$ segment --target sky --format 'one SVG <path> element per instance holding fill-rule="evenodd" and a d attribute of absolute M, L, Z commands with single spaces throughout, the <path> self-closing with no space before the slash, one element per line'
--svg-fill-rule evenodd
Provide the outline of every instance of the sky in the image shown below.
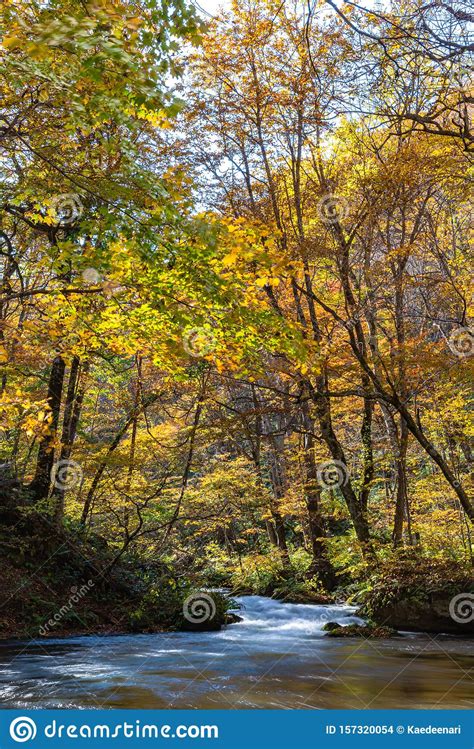
<path fill-rule="evenodd" d="M 212 15 L 218 7 L 226 7 L 230 5 L 230 0 L 192 0 L 197 7 L 201 7 L 203 10 Z M 366 8 L 370 8 L 375 6 L 376 4 L 375 0 L 365 0 L 367 1 L 361 4 Z M 386 3 L 382 0 L 382 6 L 385 7 Z"/>
<path fill-rule="evenodd" d="M 202 8 L 203 10 L 212 15 L 217 9 L 217 8 L 228 5 L 228 0 L 195 0 L 194 4 L 198 7 Z"/>

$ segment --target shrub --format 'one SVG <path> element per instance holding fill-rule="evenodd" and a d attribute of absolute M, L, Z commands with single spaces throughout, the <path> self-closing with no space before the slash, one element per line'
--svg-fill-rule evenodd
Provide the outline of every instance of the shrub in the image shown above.
<path fill-rule="evenodd" d="M 427 601 L 434 592 L 444 592 L 449 595 L 453 595 L 461 590 L 470 590 L 473 586 L 473 577 L 472 570 L 462 566 L 456 561 L 429 558 L 411 555 L 409 550 L 402 550 L 391 559 L 378 568 L 370 578 L 365 592 L 361 597 L 364 613 L 370 615 L 375 611 L 398 601 L 409 599 L 422 602 Z"/>
<path fill-rule="evenodd" d="M 159 629 L 184 629 L 190 620 L 186 618 L 184 613 L 186 603 L 192 614 L 194 602 L 204 595 L 205 599 L 213 599 L 209 608 L 215 612 L 206 622 L 211 621 L 220 626 L 225 623 L 227 611 L 238 608 L 238 604 L 224 594 L 216 591 L 198 591 L 190 586 L 189 582 L 179 582 L 170 578 L 163 578 L 152 585 L 142 598 L 139 605 L 130 615 L 130 625 L 133 631 L 155 631 Z M 195 615 L 199 617 L 200 611 Z"/>

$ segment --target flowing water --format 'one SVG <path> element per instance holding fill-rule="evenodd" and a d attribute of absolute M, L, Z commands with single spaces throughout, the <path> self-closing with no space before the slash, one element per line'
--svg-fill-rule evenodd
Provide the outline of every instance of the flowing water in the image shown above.
<path fill-rule="evenodd" d="M 5 708 L 223 708 L 474 708 L 472 641 L 442 636 L 410 635 L 388 640 L 338 639 L 325 637 L 321 629 L 328 620 L 343 624 L 360 623 L 351 607 L 342 605 L 321 606 L 284 603 L 259 596 L 241 597 L 243 622 L 230 625 L 220 632 L 105 636 L 90 636 L 0 645 L 0 705 Z"/>

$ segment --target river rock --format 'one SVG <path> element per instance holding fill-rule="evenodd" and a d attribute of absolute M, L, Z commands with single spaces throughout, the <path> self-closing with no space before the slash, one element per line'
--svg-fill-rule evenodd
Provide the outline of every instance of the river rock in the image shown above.
<path fill-rule="evenodd" d="M 244 618 L 232 612 L 228 612 L 225 616 L 225 625 L 242 622 Z"/>
<path fill-rule="evenodd" d="M 327 622 L 323 627 L 323 631 L 327 632 L 331 632 L 342 628 L 343 625 L 340 624 L 336 622 Z"/>
<path fill-rule="evenodd" d="M 348 625 L 342 625 L 336 622 L 329 622 L 322 627 L 329 637 L 359 637 L 385 639 L 399 635 L 396 630 L 386 626 L 381 626 L 370 624 L 360 625 L 356 624 Z"/>
<path fill-rule="evenodd" d="M 424 601 L 417 598 L 406 598 L 371 608 L 370 617 L 377 624 L 390 626 L 403 631 L 408 631 L 465 635 L 474 636 L 474 619 L 472 615 L 474 594 L 466 594 L 466 601 L 465 606 L 470 607 L 470 617 L 468 608 L 464 613 L 459 605 L 458 615 L 452 603 L 455 597 L 442 591 L 430 593 Z M 462 594 L 459 594 L 459 604 L 462 604 Z M 357 614 L 363 616 L 367 614 L 362 610 Z M 450 612 L 450 603 L 453 615 Z"/>

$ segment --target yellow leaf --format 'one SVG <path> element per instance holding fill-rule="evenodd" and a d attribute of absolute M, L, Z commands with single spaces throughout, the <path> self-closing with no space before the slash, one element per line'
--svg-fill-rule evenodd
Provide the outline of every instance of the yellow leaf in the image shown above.
<path fill-rule="evenodd" d="M 21 41 L 18 37 L 14 36 L 9 36 L 11 37 L 5 37 L 2 42 L 2 46 L 7 49 L 12 50 L 20 46 L 21 42 Z"/>

